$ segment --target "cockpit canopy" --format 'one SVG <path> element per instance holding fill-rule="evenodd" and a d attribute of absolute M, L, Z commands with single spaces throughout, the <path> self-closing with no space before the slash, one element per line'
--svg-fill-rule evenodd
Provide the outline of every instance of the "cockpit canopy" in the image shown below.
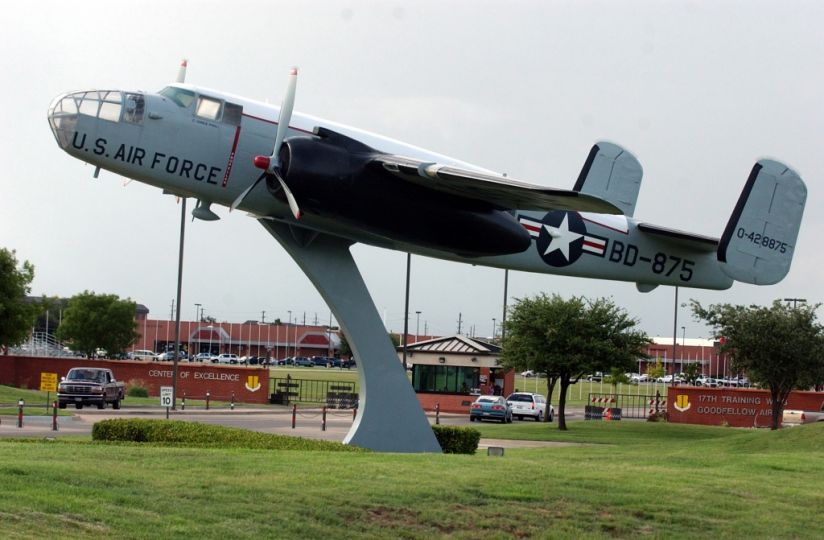
<path fill-rule="evenodd" d="M 68 144 L 70 136 L 74 133 L 79 115 L 87 116 L 115 123 L 126 122 L 138 124 L 142 123 L 145 109 L 145 100 L 143 94 L 135 92 L 123 92 L 115 90 L 94 90 L 69 93 L 59 96 L 51 103 L 48 113 L 49 122 L 60 146 L 65 148 Z"/>

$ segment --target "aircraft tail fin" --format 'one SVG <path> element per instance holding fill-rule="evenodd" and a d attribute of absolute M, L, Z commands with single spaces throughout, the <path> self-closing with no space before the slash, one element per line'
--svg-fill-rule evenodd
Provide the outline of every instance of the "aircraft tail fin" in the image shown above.
<path fill-rule="evenodd" d="M 764 159 L 757 162 L 753 168 L 718 245 L 717 256 L 723 272 L 735 280 L 758 285 L 774 284 L 782 280 L 788 272 L 791 264 L 806 200 L 807 190 L 803 181 L 797 173 L 785 165 L 776 161 Z"/>
<path fill-rule="evenodd" d="M 578 178 L 573 190 L 577 192 L 588 194 L 608 201 L 622 210 L 624 215 L 631 217 L 633 216 L 643 174 L 643 170 L 637 159 L 629 152 L 616 144 L 600 141 L 593 146 Z"/>

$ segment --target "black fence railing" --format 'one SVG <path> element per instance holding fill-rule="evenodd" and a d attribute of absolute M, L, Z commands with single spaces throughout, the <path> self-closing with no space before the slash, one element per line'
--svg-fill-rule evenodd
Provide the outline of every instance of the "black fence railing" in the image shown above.
<path fill-rule="evenodd" d="M 329 408 L 344 409 L 357 407 L 358 401 L 358 395 L 355 391 L 355 382 L 349 382 L 284 378 L 270 378 L 270 388 L 269 399 L 270 403 L 287 405 L 291 403 L 312 403 L 325 405 Z"/>
<path fill-rule="evenodd" d="M 625 394 L 597 393 L 590 393 L 588 403 L 585 407 L 585 420 L 602 420 L 608 415 L 610 419 L 617 420 L 623 418 L 644 419 L 655 413 L 666 411 L 666 398 L 659 394 L 653 395 Z"/>

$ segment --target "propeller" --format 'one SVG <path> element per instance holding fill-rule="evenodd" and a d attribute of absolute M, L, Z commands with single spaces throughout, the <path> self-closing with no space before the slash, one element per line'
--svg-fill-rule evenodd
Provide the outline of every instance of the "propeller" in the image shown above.
<path fill-rule="evenodd" d="M 285 182 L 281 174 L 279 153 L 289 127 L 296 93 L 297 68 L 291 68 L 287 85 L 287 90 L 284 96 L 279 115 L 277 132 L 272 154 L 268 156 L 257 155 L 253 161 L 255 166 L 264 171 L 256 180 L 237 197 L 230 207 L 230 211 L 235 209 L 245 198 L 262 180 L 271 175 L 275 177 L 283 190 L 290 208 L 295 218 L 299 219 L 301 215 L 299 206 L 293 194 Z"/>

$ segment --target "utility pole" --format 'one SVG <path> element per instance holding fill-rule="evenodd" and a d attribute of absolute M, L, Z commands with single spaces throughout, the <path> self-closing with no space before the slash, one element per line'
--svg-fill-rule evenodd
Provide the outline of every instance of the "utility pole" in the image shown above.
<path fill-rule="evenodd" d="M 170 311 L 170 315 L 169 320 L 174 320 L 175 304 L 175 299 L 172 299 Z"/>
<path fill-rule="evenodd" d="M 420 317 L 421 311 L 416 311 L 416 334 L 415 343 L 417 343 L 420 334 L 419 331 L 419 327 Z"/>
<path fill-rule="evenodd" d="M 505 336 L 505 327 L 507 311 L 508 282 L 508 269 L 505 269 L 504 289 L 503 302 L 503 310 L 501 327 L 501 343 L 503 343 Z"/>
<path fill-rule="evenodd" d="M 265 324 L 265 310 L 262 310 L 261 319 L 261 323 Z"/>
<path fill-rule="evenodd" d="M 800 298 L 784 298 L 783 301 L 789 303 L 787 304 L 792 303 L 793 305 L 793 309 L 796 309 L 798 303 L 806 303 L 807 301 L 806 299 Z"/>
<path fill-rule="evenodd" d="M 459 312 L 458 325 L 457 334 L 461 335 L 462 325 L 462 313 Z"/>

